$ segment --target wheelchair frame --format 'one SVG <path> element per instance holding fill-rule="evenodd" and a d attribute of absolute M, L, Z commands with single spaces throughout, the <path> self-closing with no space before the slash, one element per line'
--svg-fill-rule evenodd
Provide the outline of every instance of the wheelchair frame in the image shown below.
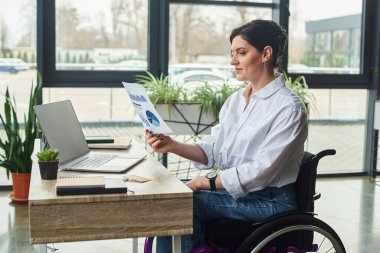
<path fill-rule="evenodd" d="M 193 250 L 192 253 L 211 253 L 228 252 L 245 253 L 249 252 L 254 253 L 283 253 L 290 252 L 297 253 L 316 252 L 320 249 L 320 245 L 313 243 L 314 235 L 319 234 L 325 238 L 329 241 L 337 253 L 346 253 L 344 246 L 338 235 L 329 225 L 315 217 L 314 208 L 314 201 L 320 198 L 321 194 L 315 192 L 316 176 L 317 167 L 320 159 L 329 155 L 335 155 L 336 151 L 332 149 L 328 149 L 320 152 L 315 155 L 305 152 L 299 173 L 296 182 L 296 188 L 299 210 L 288 212 L 273 216 L 261 222 L 257 223 L 227 219 L 212 221 L 206 224 L 206 238 L 208 246 Z M 152 253 L 153 237 L 147 237 L 145 243 L 144 253 Z M 245 231 L 238 236 L 229 241 L 225 239 L 232 237 L 231 232 L 237 229 Z"/>

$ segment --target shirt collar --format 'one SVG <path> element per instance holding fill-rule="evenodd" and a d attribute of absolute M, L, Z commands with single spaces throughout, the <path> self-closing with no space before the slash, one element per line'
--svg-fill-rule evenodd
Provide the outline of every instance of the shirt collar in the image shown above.
<path fill-rule="evenodd" d="M 257 92 L 251 95 L 251 96 L 255 96 L 262 99 L 266 98 L 270 96 L 285 85 L 282 74 L 279 74 L 278 77 L 261 89 Z M 248 85 L 243 92 L 244 97 L 247 97 L 251 88 L 251 87 L 252 86 Z"/>

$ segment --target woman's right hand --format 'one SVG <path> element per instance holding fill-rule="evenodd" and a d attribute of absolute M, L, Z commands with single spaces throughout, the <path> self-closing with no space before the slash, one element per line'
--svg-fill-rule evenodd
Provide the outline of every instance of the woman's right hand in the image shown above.
<path fill-rule="evenodd" d="M 174 149 L 175 141 L 170 137 L 166 135 L 162 134 L 155 134 L 152 132 L 148 130 L 146 130 L 146 137 L 148 145 L 151 147 L 154 152 L 165 153 L 172 152 Z"/>

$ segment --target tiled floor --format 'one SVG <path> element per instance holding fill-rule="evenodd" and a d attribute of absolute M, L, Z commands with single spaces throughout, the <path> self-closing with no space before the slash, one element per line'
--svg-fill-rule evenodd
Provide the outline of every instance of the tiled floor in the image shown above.
<path fill-rule="evenodd" d="M 322 198 L 316 202 L 316 211 L 318 214 L 318 218 L 326 222 L 335 229 L 340 236 L 345 245 L 347 252 L 352 253 L 370 253 L 377 252 L 380 247 L 380 182 L 370 183 L 368 178 L 346 178 L 318 179 L 317 184 L 317 189 L 321 192 Z M 38 252 L 38 248 L 29 243 L 28 215 L 28 206 L 23 204 L 15 204 L 10 201 L 8 197 L 9 192 L 0 192 L 0 253 L 33 253 Z M 54 244 L 55 247 L 59 249 L 58 253 L 72 253 L 87 252 L 92 253 L 117 252 L 132 253 L 132 244 L 130 239 L 112 240 L 86 242 L 66 243 Z M 142 252 L 143 243 L 143 239 L 139 239 L 139 252 Z"/>

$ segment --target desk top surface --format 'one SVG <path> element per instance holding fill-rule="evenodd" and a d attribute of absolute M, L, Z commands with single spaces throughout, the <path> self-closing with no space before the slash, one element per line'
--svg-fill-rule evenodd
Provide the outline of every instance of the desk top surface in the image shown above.
<path fill-rule="evenodd" d="M 29 205 L 42 205 L 49 204 L 95 202 L 103 202 L 123 200 L 123 201 L 134 200 L 164 199 L 177 198 L 192 198 L 192 191 L 173 175 L 160 163 L 146 151 L 143 145 L 133 140 L 131 146 L 128 150 L 98 150 L 95 152 L 115 152 L 127 154 L 147 154 L 147 158 L 139 164 L 122 174 L 110 173 L 96 173 L 80 172 L 58 171 L 58 177 L 79 176 L 95 176 L 99 175 L 107 177 L 122 177 L 128 175 L 136 175 L 145 177 L 152 180 L 148 182 L 142 183 L 130 181 L 126 182 L 128 189 L 132 191 L 126 194 L 112 194 L 90 195 L 57 196 L 55 188 L 56 180 L 41 180 L 38 164 L 35 154 L 33 156 L 33 166 L 32 173 L 29 196 Z M 114 141 L 118 143 L 123 143 L 123 138 L 118 138 Z M 39 140 L 35 146 L 37 151 L 39 148 Z"/>

